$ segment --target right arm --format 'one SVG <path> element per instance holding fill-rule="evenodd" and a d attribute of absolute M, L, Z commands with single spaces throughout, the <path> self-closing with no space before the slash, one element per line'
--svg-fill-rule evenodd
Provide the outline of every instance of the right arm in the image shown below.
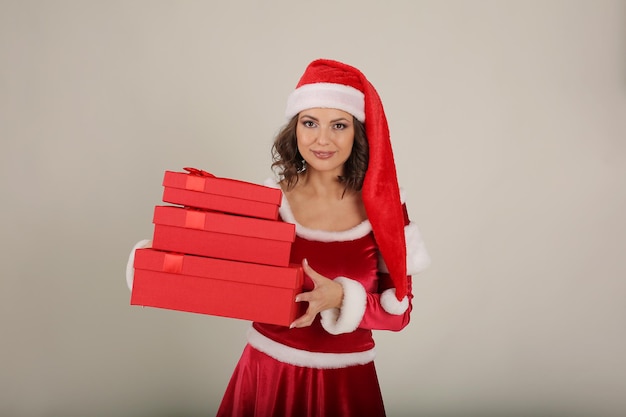
<path fill-rule="evenodd" d="M 142 248 L 148 248 L 152 246 L 152 240 L 148 239 L 144 239 L 135 244 L 131 251 L 127 264 L 126 271 L 126 281 L 128 288 L 132 291 L 134 275 L 134 266 L 135 250 Z"/>

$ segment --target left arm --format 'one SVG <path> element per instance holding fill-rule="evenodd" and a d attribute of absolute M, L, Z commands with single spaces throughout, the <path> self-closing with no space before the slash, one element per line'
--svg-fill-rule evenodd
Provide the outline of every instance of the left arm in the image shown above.
<path fill-rule="evenodd" d="M 379 283 L 377 292 L 369 293 L 358 281 L 345 277 L 338 277 L 332 280 L 319 274 L 303 261 L 304 272 L 313 280 L 315 287 L 312 291 L 298 295 L 296 301 L 307 301 L 309 305 L 306 313 L 292 323 L 291 327 L 305 327 L 312 323 L 316 315 L 320 313 L 323 327 L 331 334 L 338 334 L 351 332 L 359 328 L 397 331 L 403 329 L 409 322 L 412 307 L 411 302 L 413 298 L 411 276 L 429 267 L 430 259 L 426 251 L 417 226 L 407 221 L 405 232 L 407 247 L 407 271 L 412 275 L 407 276 L 407 296 L 401 300 L 397 300 L 391 280 L 383 261 L 379 266 Z"/>

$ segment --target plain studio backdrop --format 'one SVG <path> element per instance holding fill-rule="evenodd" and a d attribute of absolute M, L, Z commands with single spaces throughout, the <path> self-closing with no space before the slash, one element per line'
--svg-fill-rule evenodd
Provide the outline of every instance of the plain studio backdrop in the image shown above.
<path fill-rule="evenodd" d="M 410 217 L 419 224 L 434 262 L 430 270 L 414 278 L 415 306 L 410 326 L 400 333 L 376 332 L 379 376 L 389 416 L 626 416 L 626 115 L 626 4 L 622 1 L 230 1 L 2 1 L 0 5 L 1 272 L 0 415 L 13 417 L 134 416 L 213 416 L 245 341 L 246 321 L 131 306 L 123 272 L 132 244 L 152 234 L 152 208 L 161 202 L 162 172 L 192 165 L 222 176 L 260 183 L 271 174 L 270 144 L 282 123 L 286 99 L 309 61 L 323 56 L 358 66 L 378 89 L 387 110 L 400 181 L 407 192 Z"/>

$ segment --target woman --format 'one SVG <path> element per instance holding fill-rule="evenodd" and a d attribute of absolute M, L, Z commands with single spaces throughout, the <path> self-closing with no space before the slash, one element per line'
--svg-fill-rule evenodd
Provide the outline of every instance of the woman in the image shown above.
<path fill-rule="evenodd" d="M 385 416 L 385 411 L 374 365 L 373 329 L 399 331 L 408 324 L 411 310 L 411 275 L 428 267 L 429 259 L 416 226 L 410 222 L 398 186 L 386 118 L 377 92 L 358 69 L 336 61 L 316 60 L 309 65 L 288 101 L 286 115 L 290 121 L 277 136 L 274 145 L 274 168 L 278 170 L 280 182 L 268 181 L 266 185 L 280 188 L 284 192 L 280 212 L 281 220 L 296 224 L 296 240 L 292 248 L 291 262 L 302 263 L 306 278 L 304 292 L 296 297 L 297 302 L 306 303 L 306 312 L 288 327 L 254 323 L 248 332 L 248 342 L 223 397 L 218 416 Z"/>

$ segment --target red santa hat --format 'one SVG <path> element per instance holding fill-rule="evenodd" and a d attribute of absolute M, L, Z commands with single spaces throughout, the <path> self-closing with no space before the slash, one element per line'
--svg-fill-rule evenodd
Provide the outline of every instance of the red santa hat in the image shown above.
<path fill-rule="evenodd" d="M 375 88 L 358 69 L 340 62 L 323 59 L 318 59 L 309 64 L 293 92 L 289 96 L 285 115 L 290 119 L 301 111 L 310 108 L 334 108 L 348 112 L 364 124 L 369 147 L 369 161 L 363 184 L 362 193 L 363 202 L 380 252 L 396 289 L 396 298 L 401 301 L 407 293 L 406 246 L 404 233 L 405 219 L 403 211 L 387 121 L 381 100 Z"/>

